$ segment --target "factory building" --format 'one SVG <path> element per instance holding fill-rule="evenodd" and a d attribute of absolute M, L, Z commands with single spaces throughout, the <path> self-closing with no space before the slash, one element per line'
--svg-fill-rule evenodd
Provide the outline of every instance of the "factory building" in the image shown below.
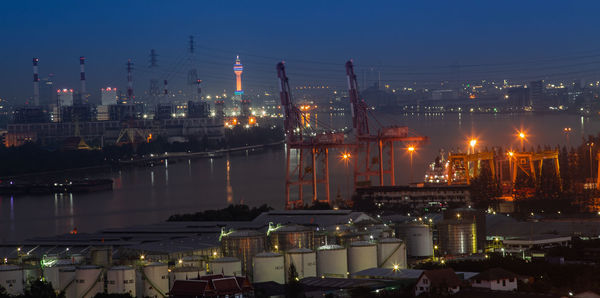
<path fill-rule="evenodd" d="M 157 121 L 146 119 L 138 119 L 132 120 L 126 124 L 136 128 L 145 133 L 145 138 L 151 134 L 156 137 L 162 135 L 169 136 L 178 136 L 189 139 L 194 138 L 201 139 L 205 136 L 212 141 L 222 140 L 224 133 L 224 129 L 223 124 L 213 118 L 178 118 Z M 66 139 L 75 135 L 76 127 L 76 122 L 45 123 L 11 123 L 7 125 L 7 139 L 12 141 L 6 143 L 7 146 L 19 146 L 23 144 L 28 140 L 39 141 L 46 145 L 58 143 L 60 144 Z M 108 144 L 115 144 L 121 131 L 126 125 L 120 121 L 111 121 L 88 121 L 78 122 L 79 130 L 79 134 L 87 143 Z M 130 112 L 119 109 L 114 112 L 123 115 Z"/>
<path fill-rule="evenodd" d="M 415 186 L 381 186 L 357 188 L 357 196 L 356 203 L 371 209 L 376 207 L 388 209 L 405 209 L 410 210 L 446 208 L 450 206 L 466 206 L 470 204 L 470 192 L 468 186 L 461 185 L 451 186 L 435 186 L 417 185 Z"/>

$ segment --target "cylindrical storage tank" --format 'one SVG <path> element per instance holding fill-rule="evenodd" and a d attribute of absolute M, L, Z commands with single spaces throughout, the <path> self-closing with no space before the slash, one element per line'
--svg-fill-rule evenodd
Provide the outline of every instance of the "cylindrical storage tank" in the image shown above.
<path fill-rule="evenodd" d="M 91 264 L 98 266 L 105 267 L 109 267 L 112 263 L 112 248 L 110 247 L 94 247 L 90 249 L 90 254 Z"/>
<path fill-rule="evenodd" d="M 265 251 L 265 236 L 264 234 L 254 230 L 241 230 L 228 233 L 222 236 L 221 243 L 222 250 L 225 257 L 234 257 L 239 258 L 242 264 L 242 274 L 252 274 L 252 257 L 261 252 Z"/>
<path fill-rule="evenodd" d="M 344 247 L 337 245 L 325 245 L 317 248 L 317 276 L 346 278 L 348 274 L 347 255 L 347 251 Z"/>
<path fill-rule="evenodd" d="M 224 257 L 222 258 L 216 259 L 209 261 L 209 265 L 211 274 L 222 274 L 226 276 L 242 276 L 241 262 L 239 259 L 231 257 Z"/>
<path fill-rule="evenodd" d="M 5 289 L 8 294 L 13 295 L 18 295 L 23 294 L 24 287 L 23 276 L 23 271 L 21 267 L 13 265 L 0 265 L 0 285 Z"/>
<path fill-rule="evenodd" d="M 171 289 L 176 279 L 177 280 L 183 280 L 198 279 L 202 276 L 206 275 L 204 268 L 198 267 L 184 266 L 186 267 L 182 267 L 172 268 L 169 273 L 169 289 Z"/>
<path fill-rule="evenodd" d="M 254 256 L 253 261 L 253 282 L 257 283 L 262 282 L 274 281 L 280 284 L 285 284 L 284 261 L 284 256 L 278 253 L 267 252 L 263 252 L 258 254 Z"/>
<path fill-rule="evenodd" d="M 351 274 L 367 269 L 372 268 L 377 268 L 377 247 L 375 243 L 364 241 L 357 241 L 351 243 L 348 249 L 348 272 Z"/>
<path fill-rule="evenodd" d="M 76 268 L 71 266 L 65 267 L 59 267 L 59 291 L 64 292 L 66 298 L 76 297 L 76 281 L 75 283 L 76 275 Z"/>
<path fill-rule="evenodd" d="M 60 282 L 59 271 L 60 266 L 54 266 L 50 267 L 43 267 L 43 275 L 45 280 L 50 283 L 55 291 L 59 291 L 62 290 L 58 287 L 60 286 L 59 280 Z"/>
<path fill-rule="evenodd" d="M 289 279 L 289 276 L 291 264 L 293 264 L 296 270 L 297 275 L 299 279 L 307 277 L 317 277 L 316 264 L 316 253 L 310 249 L 302 248 L 295 248 L 287 251 L 285 257 L 285 277 L 286 283 Z"/>
<path fill-rule="evenodd" d="M 408 256 L 420 258 L 429 257 L 433 255 L 433 236 L 431 228 L 427 225 L 421 224 L 407 224 L 396 224 L 396 235 L 405 242 Z"/>
<path fill-rule="evenodd" d="M 136 277 L 135 268 L 128 266 L 117 266 L 109 269 L 106 274 L 107 282 L 107 294 L 129 294 L 133 297 L 136 297 L 136 282 L 135 284 Z"/>
<path fill-rule="evenodd" d="M 477 252 L 481 252 L 485 249 L 486 243 L 486 211 L 470 208 L 459 208 L 457 209 L 449 209 L 444 211 L 443 216 L 443 220 L 453 220 L 470 221 L 476 223 Z"/>
<path fill-rule="evenodd" d="M 407 263 L 406 246 L 402 240 L 395 238 L 385 238 L 378 241 L 377 246 L 377 253 L 378 267 L 384 268 L 395 269 L 407 269 Z"/>
<path fill-rule="evenodd" d="M 471 221 L 453 220 L 444 220 L 438 224 L 440 243 L 440 250 L 442 254 L 457 255 L 462 255 L 476 253 L 477 249 L 476 223 Z"/>
<path fill-rule="evenodd" d="M 23 271 L 23 276 L 24 286 L 27 287 L 31 282 L 32 281 L 37 280 L 41 278 L 42 274 L 40 266 L 33 265 L 27 264 L 28 265 L 23 265 L 22 269 Z"/>
<path fill-rule="evenodd" d="M 282 251 L 284 252 L 290 249 L 299 248 L 303 248 L 314 249 L 314 230 L 308 227 L 297 225 L 288 225 L 277 228 L 270 232 L 269 237 L 269 242 L 271 250 L 276 251 Z"/>
<path fill-rule="evenodd" d="M 93 297 L 97 294 L 103 292 L 103 287 L 102 268 L 98 266 L 91 265 L 87 266 L 81 266 L 76 268 L 75 277 L 75 291 L 77 297 L 85 298 L 89 298 Z"/>
<path fill-rule="evenodd" d="M 137 294 L 143 297 L 165 297 L 169 290 L 168 269 L 167 264 L 159 263 L 151 263 L 146 265 L 141 268 L 141 282 L 142 288 L 138 287 Z"/>

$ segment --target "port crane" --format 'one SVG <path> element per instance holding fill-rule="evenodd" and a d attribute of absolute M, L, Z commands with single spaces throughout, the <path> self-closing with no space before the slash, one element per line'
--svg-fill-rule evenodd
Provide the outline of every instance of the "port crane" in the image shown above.
<path fill-rule="evenodd" d="M 395 164 L 394 147 L 397 142 L 407 143 L 412 145 L 423 144 L 428 141 L 428 137 L 411 134 L 407 126 L 381 126 L 377 132 L 373 133 L 370 130 L 368 116 L 368 106 L 364 100 L 359 96 L 357 78 L 354 72 L 353 62 L 350 60 L 345 63 L 348 85 L 352 117 L 353 129 L 355 138 L 354 151 L 354 188 L 368 186 L 372 184 L 372 177 L 375 177 L 380 186 L 391 185 L 395 185 Z M 386 184 L 386 175 L 389 180 Z"/>
<path fill-rule="evenodd" d="M 292 101 L 291 92 L 283 61 L 277 64 L 281 105 L 284 118 L 284 127 L 286 139 L 286 184 L 285 188 L 286 198 L 286 209 L 301 208 L 304 204 L 304 186 L 312 188 L 312 203 L 330 203 L 329 178 L 329 148 L 342 148 L 348 146 L 344 141 L 344 134 L 332 132 L 312 133 L 305 132 L 306 126 L 302 124 L 307 120 L 303 112 Z M 297 196 L 293 199 L 291 195 L 292 188 L 297 188 Z M 317 196 L 319 187 L 323 189 L 324 197 Z M 292 154 L 296 155 L 292 161 Z"/>

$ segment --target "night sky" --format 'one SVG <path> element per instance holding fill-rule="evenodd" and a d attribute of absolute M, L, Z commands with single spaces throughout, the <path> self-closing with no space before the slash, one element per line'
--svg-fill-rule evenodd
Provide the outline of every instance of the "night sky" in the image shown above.
<path fill-rule="evenodd" d="M 188 36 L 193 35 L 197 42 L 196 63 L 206 93 L 233 91 L 232 67 L 236 54 L 240 54 L 244 67 L 245 89 L 276 87 L 275 65 L 280 59 L 286 60 L 292 85 L 323 84 L 343 88 L 345 80 L 344 61 L 352 57 L 355 61 L 359 75 L 366 75 L 371 82 L 380 70 L 383 81 L 397 87 L 414 82 L 425 83 L 443 80 L 504 79 L 516 80 L 598 78 L 596 70 L 600 64 L 600 41 L 598 37 L 600 3 L 589 1 L 226 1 L 62 1 L 3 1 L 0 5 L 0 97 L 21 103 L 31 96 L 31 57 L 40 57 L 40 77 L 45 78 L 52 71 L 58 87 L 78 88 L 79 71 L 78 58 L 84 55 L 87 59 L 88 91 L 92 93 L 107 85 L 124 88 L 126 84 L 125 62 L 130 57 L 135 64 L 134 80 L 137 95 L 146 90 L 151 77 L 161 80 L 168 77 L 175 87 L 182 83 L 186 76 L 185 61 Z M 159 53 L 157 70 L 148 70 L 148 54 L 153 47 Z"/>

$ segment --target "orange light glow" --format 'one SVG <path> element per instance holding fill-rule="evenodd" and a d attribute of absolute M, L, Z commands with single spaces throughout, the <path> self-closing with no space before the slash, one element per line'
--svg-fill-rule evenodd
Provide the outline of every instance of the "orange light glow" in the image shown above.
<path fill-rule="evenodd" d="M 415 151 L 415 147 L 411 146 L 407 148 L 408 151 L 412 153 L 413 152 Z"/>
<path fill-rule="evenodd" d="M 471 147 L 473 147 L 477 144 L 477 140 L 475 139 L 471 139 L 469 143 Z"/>
<path fill-rule="evenodd" d="M 253 125 L 256 124 L 256 118 L 254 117 L 249 117 L 248 119 L 248 123 L 249 125 Z"/>

